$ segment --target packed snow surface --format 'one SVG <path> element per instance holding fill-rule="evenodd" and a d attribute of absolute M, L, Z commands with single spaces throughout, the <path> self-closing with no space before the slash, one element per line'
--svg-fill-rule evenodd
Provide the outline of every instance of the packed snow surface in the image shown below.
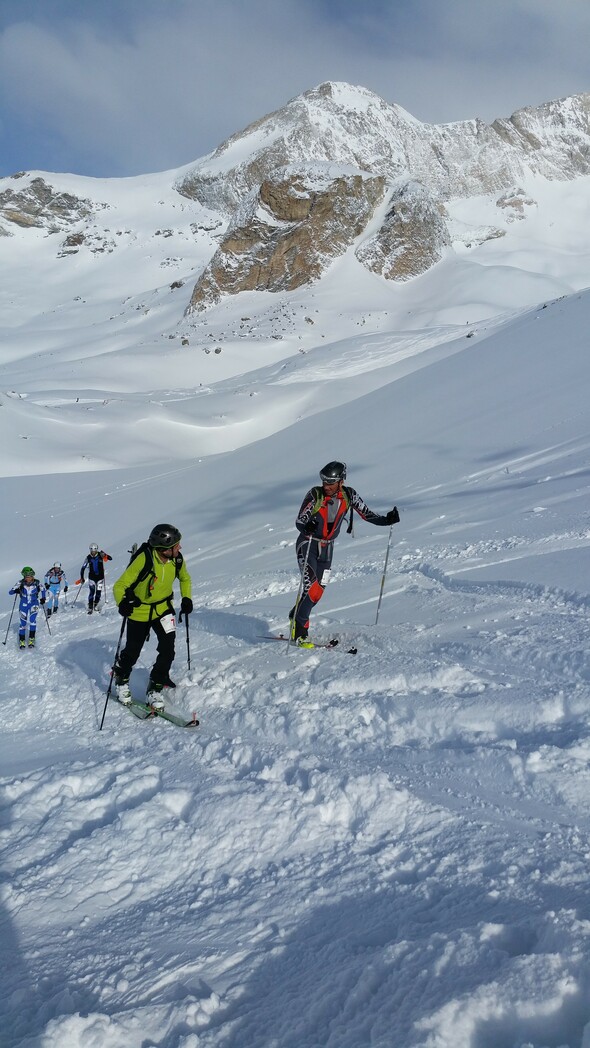
<path fill-rule="evenodd" d="M 565 232 L 558 251 L 556 230 L 541 218 L 477 249 L 471 261 L 459 253 L 400 291 L 342 261 L 320 286 L 284 300 L 284 340 L 264 335 L 281 322 L 275 304 L 252 296 L 221 305 L 209 320 L 220 355 L 166 341 L 161 334 L 188 302 L 190 283 L 165 297 L 147 235 L 104 262 L 55 260 L 40 233 L 34 274 L 21 237 L 0 242 L 7 265 L 1 349 L 0 579 L 4 595 L 0 670 L 2 1047 L 21 1048 L 590 1048 L 590 475 L 588 226 L 572 220 L 588 211 L 587 196 L 561 186 Z M 111 700 L 99 731 L 121 621 L 110 588 L 127 563 L 129 549 L 160 520 L 179 526 L 196 609 L 177 634 L 174 707 L 201 724 L 186 730 L 160 720 L 140 721 Z M 297 589 L 294 517 L 325 461 L 345 459 L 349 483 L 379 512 L 400 507 L 384 576 L 389 530 L 360 521 L 337 541 L 332 578 L 312 619 L 311 635 L 340 640 L 336 649 L 296 650 L 266 637 L 284 630 Z M 42 577 L 56 558 L 63 562 L 70 587 L 57 616 L 40 620 L 35 650 L 18 651 L 10 589 L 27 563 Z M 111 553 L 101 614 L 86 615 L 87 588 L 74 585 L 91 541 Z M 142 697 L 155 652 L 151 641 L 131 677 L 134 695 Z M 227 335 L 246 318 L 252 337 Z"/>

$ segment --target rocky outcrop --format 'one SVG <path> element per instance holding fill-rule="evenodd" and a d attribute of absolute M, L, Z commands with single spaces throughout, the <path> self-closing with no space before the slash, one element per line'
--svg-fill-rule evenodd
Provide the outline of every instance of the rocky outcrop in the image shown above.
<path fill-rule="evenodd" d="M 58 232 L 68 228 L 75 222 L 90 216 L 94 209 L 90 201 L 81 199 L 71 194 L 57 191 L 41 177 L 33 177 L 21 188 L 14 190 L 10 188 L 0 192 L 0 218 L 19 227 L 28 227 L 45 228 L 50 232 Z"/>
<path fill-rule="evenodd" d="M 586 93 L 547 103 L 538 107 L 527 107 L 518 111 L 508 119 L 497 119 L 491 126 L 500 139 L 521 155 L 528 168 L 551 179 L 565 180 L 590 173 L 590 94 Z"/>
<path fill-rule="evenodd" d="M 451 242 L 445 219 L 445 211 L 419 183 L 411 182 L 393 192 L 384 218 L 377 232 L 362 243 L 356 250 L 356 256 L 368 269 L 388 279 L 402 282 L 424 273 L 441 258 L 444 249 L 450 247 Z"/>
<path fill-rule="evenodd" d="M 197 282 L 189 309 L 201 309 L 223 296 L 245 290 L 289 290 L 318 278 L 333 259 L 352 246 L 372 222 L 369 238 L 353 248 L 360 263 L 390 280 L 407 280 L 428 270 L 451 244 L 443 203 L 453 198 L 486 194 L 497 194 L 500 209 L 513 219 L 525 215 L 525 206 L 535 204 L 523 191 L 513 192 L 531 171 L 549 178 L 573 178 L 590 171 L 590 95 L 582 95 L 516 113 L 509 119 L 488 124 L 478 119 L 442 125 L 427 125 L 363 88 L 328 82 L 292 100 L 287 105 L 230 138 L 176 183 L 179 193 L 225 215 L 228 227 L 213 258 Z M 376 213 L 368 206 L 372 197 L 376 209 L 386 192 L 391 194 L 390 204 L 375 230 Z M 503 235 L 502 230 L 491 228 L 474 236 L 463 233 L 465 244 Z M 319 190 L 313 184 L 318 169 L 333 173 Z"/>
<path fill-rule="evenodd" d="M 195 285 L 189 309 L 200 310 L 218 301 L 222 295 L 254 290 L 289 291 L 317 279 L 332 260 L 342 254 L 362 232 L 384 194 L 385 180 L 381 177 L 369 177 L 359 174 L 330 177 L 329 173 L 317 171 L 264 180 L 257 191 L 252 193 L 227 230 L 213 258 Z"/>

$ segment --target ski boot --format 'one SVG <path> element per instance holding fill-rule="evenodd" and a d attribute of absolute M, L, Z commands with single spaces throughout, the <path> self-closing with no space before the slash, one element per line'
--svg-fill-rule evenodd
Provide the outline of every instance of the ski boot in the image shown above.
<path fill-rule="evenodd" d="M 154 681 L 150 677 L 146 694 L 147 703 L 155 710 L 164 710 L 165 705 L 161 695 L 165 685 Z"/>
<path fill-rule="evenodd" d="M 29 635 L 28 646 L 30 648 L 34 648 L 35 646 L 35 637 L 34 633 Z"/>
<path fill-rule="evenodd" d="M 19 641 L 19 648 L 23 650 L 26 646 L 25 638 L 20 636 Z"/>
<path fill-rule="evenodd" d="M 129 678 L 126 678 L 115 673 L 113 676 L 113 681 L 118 701 L 125 705 L 130 705 L 132 701 L 132 696 L 129 684 Z"/>
<path fill-rule="evenodd" d="M 302 624 L 295 619 L 291 619 L 291 628 L 290 635 L 291 639 L 298 647 L 309 648 L 313 648 L 313 643 L 308 640 L 308 626 Z"/>

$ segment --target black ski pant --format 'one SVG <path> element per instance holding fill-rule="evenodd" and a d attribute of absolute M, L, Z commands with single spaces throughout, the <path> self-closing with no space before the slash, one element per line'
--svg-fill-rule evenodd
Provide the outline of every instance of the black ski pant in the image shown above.
<path fill-rule="evenodd" d="M 88 583 L 89 588 L 88 595 L 88 607 L 90 608 L 97 607 L 100 601 L 102 595 L 104 584 L 104 579 L 97 579 L 97 580 L 89 578 Z"/>
<path fill-rule="evenodd" d="M 128 679 L 139 657 L 144 644 L 148 638 L 150 630 L 154 631 L 158 642 L 157 656 L 150 674 L 151 679 L 156 683 L 165 684 L 169 677 L 169 673 L 175 654 L 175 630 L 167 633 L 163 628 L 159 619 L 154 619 L 150 622 L 138 621 L 128 617 L 126 628 L 126 644 L 119 656 L 116 671 L 118 676 Z"/>
<path fill-rule="evenodd" d="M 333 541 L 321 542 L 312 537 L 310 545 L 308 536 L 303 535 L 298 538 L 296 546 L 296 552 L 299 568 L 303 575 L 303 584 L 301 598 L 297 607 L 295 618 L 298 625 L 308 628 L 310 612 L 322 597 L 324 590 L 323 581 L 325 574 L 331 567 L 333 552 Z M 307 564 L 304 569 L 307 554 Z"/>

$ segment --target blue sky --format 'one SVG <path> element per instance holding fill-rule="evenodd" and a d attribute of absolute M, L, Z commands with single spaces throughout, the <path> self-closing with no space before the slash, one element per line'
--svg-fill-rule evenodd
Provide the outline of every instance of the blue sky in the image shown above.
<path fill-rule="evenodd" d="M 324 80 L 343 80 L 369 88 L 427 123 L 511 115 L 518 108 L 590 89 L 590 3 L 586 0 L 407 0 L 17 0 L 0 0 L 0 176 L 31 168 L 99 176 L 125 176 L 177 167 L 210 152 L 231 134 Z"/>

